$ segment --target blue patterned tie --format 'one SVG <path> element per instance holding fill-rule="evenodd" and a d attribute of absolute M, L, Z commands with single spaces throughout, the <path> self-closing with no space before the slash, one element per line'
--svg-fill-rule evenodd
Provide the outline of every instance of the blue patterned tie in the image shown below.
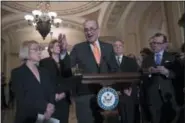
<path fill-rule="evenodd" d="M 156 60 L 155 61 L 156 65 L 160 65 L 161 63 L 161 54 L 158 53 L 154 56 L 156 56 Z"/>

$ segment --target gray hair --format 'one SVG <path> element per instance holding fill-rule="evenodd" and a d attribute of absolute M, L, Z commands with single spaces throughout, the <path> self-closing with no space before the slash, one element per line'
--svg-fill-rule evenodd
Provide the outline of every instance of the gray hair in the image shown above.
<path fill-rule="evenodd" d="M 19 58 L 23 61 L 27 60 L 29 56 L 29 50 L 31 45 L 34 44 L 40 44 L 38 42 L 34 40 L 29 40 L 31 41 L 25 41 L 21 44 L 19 54 Z"/>
<path fill-rule="evenodd" d="M 114 45 L 116 42 L 119 42 L 123 44 L 124 46 L 124 41 L 119 39 L 115 40 L 114 40 L 112 44 Z"/>

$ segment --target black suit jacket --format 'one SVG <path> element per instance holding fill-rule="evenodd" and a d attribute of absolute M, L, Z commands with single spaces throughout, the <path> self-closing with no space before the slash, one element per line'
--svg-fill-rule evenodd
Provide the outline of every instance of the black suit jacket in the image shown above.
<path fill-rule="evenodd" d="M 121 72 L 138 72 L 139 67 L 136 61 L 136 60 L 133 59 L 125 56 L 123 56 L 122 59 L 122 61 L 119 68 Z"/>
<path fill-rule="evenodd" d="M 34 120 L 36 120 L 38 112 L 39 113 L 44 113 L 46 109 L 48 103 L 50 103 L 54 104 L 54 101 L 55 97 L 53 87 L 51 84 L 51 80 L 47 71 L 41 68 L 37 68 L 39 69 L 40 79 L 40 84 L 34 75 L 28 67 L 24 64 L 23 65 L 17 68 L 13 69 L 11 74 L 12 86 L 14 93 L 15 91 L 16 103 L 16 116 L 15 123 L 29 123 L 33 122 L 34 123 Z"/>
<path fill-rule="evenodd" d="M 120 65 L 120 66 L 117 64 L 119 67 L 119 72 L 138 72 L 139 68 L 138 64 L 137 64 L 136 60 L 133 59 L 125 56 L 122 57 L 122 61 Z M 134 84 L 130 85 L 130 84 L 127 86 L 123 86 L 126 87 L 126 88 L 131 86 L 133 91 L 132 90 L 132 95 L 131 95 L 134 99 L 135 101 L 137 97 L 136 98 L 137 94 L 137 84 Z M 117 89 L 115 90 L 119 90 L 123 93 L 121 94 L 125 94 L 122 92 L 124 89 L 121 84 L 120 82 L 120 84 L 116 84 L 116 87 L 112 86 L 115 88 Z"/>
<path fill-rule="evenodd" d="M 87 42 L 78 43 L 80 44 L 75 45 L 70 55 L 71 59 L 71 66 L 74 67 L 77 63 L 78 65 L 78 67 L 83 70 L 83 73 L 101 73 L 116 72 L 118 69 L 118 67 L 115 59 L 112 45 L 107 43 L 101 42 L 99 42 L 101 51 L 101 59 L 99 67 L 98 65 L 97 65 L 92 51 L 90 46 L 89 42 L 85 41 Z M 85 85 L 79 84 L 77 88 L 77 93 L 82 94 L 89 94 L 94 93 L 92 85 Z"/>
<path fill-rule="evenodd" d="M 144 79 L 144 87 L 146 91 L 147 95 L 147 98 L 149 102 L 149 104 L 155 105 L 159 105 L 158 106 L 162 104 L 162 101 L 166 100 L 166 94 L 172 94 L 170 95 L 174 96 L 174 91 L 172 83 L 172 79 L 175 77 L 174 72 L 170 69 L 169 68 L 169 63 L 171 63 L 175 60 L 174 56 L 167 52 L 164 52 L 163 55 L 162 59 L 161 66 L 164 66 L 170 70 L 170 73 L 168 77 L 165 76 L 160 74 L 153 74 L 150 76 L 146 76 Z M 158 66 L 155 64 L 154 55 L 155 54 L 151 54 L 144 60 L 142 64 L 142 68 L 147 69 L 152 66 L 154 67 Z M 159 93 L 160 92 L 162 93 Z"/>
<path fill-rule="evenodd" d="M 59 61 L 60 65 L 60 68 L 57 67 L 57 64 L 53 58 L 51 57 L 46 58 L 41 60 L 39 64 L 41 67 L 46 68 L 49 72 L 52 79 L 52 83 L 55 87 L 55 92 L 57 93 L 66 92 L 68 101 L 69 101 L 69 93 L 71 86 L 70 88 L 71 83 L 69 77 L 72 76 L 71 68 L 70 63 L 70 58 L 68 54 L 67 53 L 64 59 Z"/>
<path fill-rule="evenodd" d="M 176 100 L 179 105 L 183 105 L 184 103 L 184 94 L 183 89 L 185 86 L 184 75 L 185 77 L 185 59 L 180 59 L 177 57 L 175 61 L 175 63 L 174 61 L 171 65 L 171 68 L 175 73 L 176 76 L 174 80 L 173 79 L 173 83 L 175 90 Z"/>

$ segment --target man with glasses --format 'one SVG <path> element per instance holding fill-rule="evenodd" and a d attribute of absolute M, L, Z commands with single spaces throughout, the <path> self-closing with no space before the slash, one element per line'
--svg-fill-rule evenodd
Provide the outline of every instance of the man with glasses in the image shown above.
<path fill-rule="evenodd" d="M 112 45 L 107 43 L 102 42 L 99 40 L 100 30 L 98 23 L 96 20 L 86 20 L 83 25 L 84 27 L 84 32 L 86 39 L 86 41 L 75 45 L 70 53 L 71 65 L 72 68 L 78 65 L 78 68 L 82 70 L 83 73 L 101 73 L 116 72 L 118 68 L 117 65 L 116 61 L 114 57 L 114 53 Z M 77 94 L 74 98 L 74 100 L 76 104 L 76 114 L 78 122 L 79 123 L 101 123 L 103 122 L 103 118 L 100 114 L 98 104 L 97 106 L 97 101 L 96 97 L 97 91 L 102 87 L 99 85 L 96 86 L 97 90 L 94 90 L 94 85 L 90 85 L 80 84 L 77 88 Z"/>
<path fill-rule="evenodd" d="M 150 55 L 143 61 L 142 66 L 143 69 L 147 69 L 149 71 L 150 75 L 145 78 L 144 81 L 147 96 L 147 100 L 149 104 L 150 114 L 151 112 L 152 123 L 169 123 L 174 119 L 176 111 L 175 112 L 176 104 L 174 96 L 174 89 L 172 84 L 172 80 L 174 77 L 174 72 L 172 71 L 168 68 L 168 64 L 174 61 L 174 56 L 173 56 L 169 53 L 165 51 L 167 44 L 167 39 L 165 35 L 160 33 L 156 33 L 152 38 L 150 45 L 153 52 L 151 55 Z"/>

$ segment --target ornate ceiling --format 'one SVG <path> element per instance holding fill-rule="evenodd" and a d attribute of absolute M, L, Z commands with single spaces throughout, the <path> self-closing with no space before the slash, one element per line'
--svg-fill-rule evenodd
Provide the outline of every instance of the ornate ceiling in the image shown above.
<path fill-rule="evenodd" d="M 13 13 L 4 9 L 1 9 L 1 16 L 3 17 L 11 14 Z"/>
<path fill-rule="evenodd" d="M 117 24 L 119 21 L 121 17 L 121 16 L 129 3 L 130 2 L 116 2 L 115 6 L 112 11 L 110 15 L 109 19 L 107 23 L 107 27 L 109 28 L 113 28 L 117 26 Z"/>
<path fill-rule="evenodd" d="M 104 2 L 100 2 L 96 1 L 98 2 L 50 2 L 51 7 L 50 10 L 50 11 L 54 11 L 58 13 L 58 15 L 71 15 L 87 11 L 103 3 Z M 37 8 L 37 6 L 39 2 L 35 2 L 37 1 L 33 2 L 2 2 L 2 5 L 9 9 L 11 11 L 28 12 L 28 13 Z"/>
<path fill-rule="evenodd" d="M 65 27 L 72 28 L 77 30 L 81 30 L 80 27 L 86 18 L 87 19 L 93 19 L 98 20 L 99 16 L 100 16 L 101 10 L 103 4 L 110 4 L 107 2 L 100 2 L 96 1 L 98 2 L 50 2 L 50 11 L 52 11 L 57 12 L 58 16 L 63 20 L 62 27 Z M 24 19 L 24 15 L 33 12 L 31 11 L 37 9 L 38 1 L 32 2 L 21 2 L 13 1 L 15 2 L 10 1 L 8 2 L 4 1 L 3 0 L 1 9 L 2 13 L 1 15 L 2 19 L 2 28 L 3 30 L 8 28 L 17 27 L 21 28 L 21 26 L 23 27 L 27 26 L 26 23 L 26 22 Z"/>

